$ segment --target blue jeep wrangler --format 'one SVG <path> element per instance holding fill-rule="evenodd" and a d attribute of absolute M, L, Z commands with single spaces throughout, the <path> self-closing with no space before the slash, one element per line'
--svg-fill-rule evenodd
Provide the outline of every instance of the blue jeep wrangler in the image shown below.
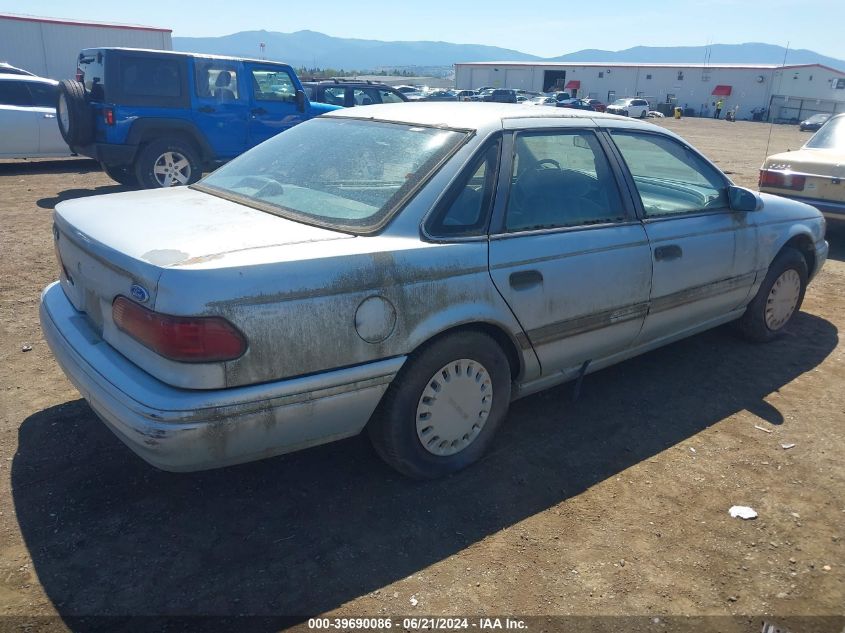
<path fill-rule="evenodd" d="M 66 142 L 75 152 L 98 160 L 110 177 L 123 184 L 151 188 L 190 184 L 201 177 L 204 168 L 218 165 L 286 129 L 338 107 L 308 101 L 297 76 L 289 65 L 275 62 L 185 53 L 121 48 L 84 49 L 79 56 L 76 81 L 60 81 L 57 111 L 59 128 Z"/>

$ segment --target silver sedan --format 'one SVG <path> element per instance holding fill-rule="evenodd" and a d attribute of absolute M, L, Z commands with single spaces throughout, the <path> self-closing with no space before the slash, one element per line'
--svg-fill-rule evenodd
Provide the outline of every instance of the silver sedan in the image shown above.
<path fill-rule="evenodd" d="M 338 111 L 292 128 L 239 157 L 190 188 L 115 194 L 64 202 L 56 208 L 54 233 L 62 277 L 42 293 L 42 327 L 58 362 L 104 422 L 143 459 L 167 470 L 207 469 L 284 453 L 368 431 L 378 454 L 404 474 L 419 478 L 443 476 L 473 463 L 489 447 L 512 401 L 731 320 L 751 340 L 768 341 L 782 334 L 800 308 L 806 286 L 826 261 L 825 222 L 813 206 L 739 188 L 678 136 L 650 124 L 593 112 L 487 103 L 388 105 Z"/>

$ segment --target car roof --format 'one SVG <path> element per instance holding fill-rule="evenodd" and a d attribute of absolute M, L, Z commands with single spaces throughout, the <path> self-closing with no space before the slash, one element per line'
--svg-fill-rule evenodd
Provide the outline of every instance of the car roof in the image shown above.
<path fill-rule="evenodd" d="M 58 85 L 58 81 L 52 79 L 30 75 L 24 75 L 0 72 L 0 79 L 5 80 L 13 80 L 26 82 L 47 83 L 54 85 Z"/>
<path fill-rule="evenodd" d="M 501 127 L 504 120 L 511 119 L 566 119 L 579 118 L 596 120 L 601 119 L 630 122 L 631 127 L 639 127 L 625 117 L 591 111 L 581 111 L 572 109 L 528 108 L 522 105 L 490 102 L 414 102 L 398 104 L 376 104 L 368 106 L 364 113 L 357 109 L 346 109 L 333 111 L 324 115 L 326 117 L 343 117 L 375 120 L 459 129 L 474 130 L 492 127 Z M 654 124 L 642 124 L 652 128 Z"/>
<path fill-rule="evenodd" d="M 138 48 L 124 47 L 94 47 L 83 49 L 82 53 L 97 51 L 118 51 L 147 53 L 151 54 L 209 59 L 230 60 L 251 62 L 270 65 L 280 65 L 290 67 L 286 62 L 252 58 L 192 52 Z"/>

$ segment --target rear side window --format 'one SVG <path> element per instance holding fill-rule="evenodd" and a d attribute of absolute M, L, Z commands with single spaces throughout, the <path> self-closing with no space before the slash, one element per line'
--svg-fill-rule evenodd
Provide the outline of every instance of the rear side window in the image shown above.
<path fill-rule="evenodd" d="M 32 106 L 32 99 L 29 91 L 23 82 L 15 81 L 0 81 L 0 105 L 15 106 L 23 107 Z"/>
<path fill-rule="evenodd" d="M 55 108 L 58 96 L 56 86 L 50 84 L 34 82 L 28 82 L 28 86 L 32 96 L 33 104 L 37 107 L 48 107 Z"/>
<path fill-rule="evenodd" d="M 403 102 L 403 99 L 393 92 L 388 90 L 381 89 L 377 92 L 380 96 L 382 103 L 396 103 Z"/>
<path fill-rule="evenodd" d="M 121 88 L 123 93 L 128 96 L 165 97 L 179 97 L 181 93 L 180 71 L 178 63 L 173 59 L 139 58 L 124 59 L 121 68 Z"/>
<path fill-rule="evenodd" d="M 203 60 L 195 60 L 195 89 L 198 97 L 215 100 L 222 103 L 234 101 L 239 99 L 237 77 L 237 65 L 218 60 L 207 61 Z"/>

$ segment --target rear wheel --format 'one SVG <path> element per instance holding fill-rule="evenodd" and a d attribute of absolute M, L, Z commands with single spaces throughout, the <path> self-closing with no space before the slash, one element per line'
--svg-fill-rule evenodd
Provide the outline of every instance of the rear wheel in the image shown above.
<path fill-rule="evenodd" d="M 148 144 L 140 151 L 135 163 L 135 174 L 141 187 L 149 189 L 186 185 L 196 182 L 202 175 L 201 163 L 199 154 L 190 143 L 179 139 L 159 139 Z"/>
<path fill-rule="evenodd" d="M 790 247 L 785 247 L 774 259 L 760 288 L 743 315 L 737 322 L 737 327 L 746 338 L 756 342 L 768 342 L 780 336 L 799 311 L 806 291 L 808 272 L 806 261 L 799 251 Z"/>
<path fill-rule="evenodd" d="M 399 472 L 416 479 L 430 479 L 443 476 L 467 467 L 482 456 L 490 444 L 509 407 L 511 387 L 510 367 L 506 356 L 497 343 L 488 336 L 479 332 L 465 331 L 448 335 L 423 348 L 411 356 L 388 389 L 368 427 L 369 435 L 378 454 Z"/>
<path fill-rule="evenodd" d="M 65 142 L 72 148 L 88 144 L 93 140 L 94 120 L 93 112 L 89 107 L 85 92 L 84 86 L 81 82 L 70 80 L 61 80 L 58 86 L 58 99 L 56 108 L 59 130 Z"/>
<path fill-rule="evenodd" d="M 136 175 L 131 167 L 124 167 L 108 166 L 102 163 L 102 167 L 105 173 L 111 178 L 122 185 L 129 186 L 138 186 L 138 181 Z"/>

